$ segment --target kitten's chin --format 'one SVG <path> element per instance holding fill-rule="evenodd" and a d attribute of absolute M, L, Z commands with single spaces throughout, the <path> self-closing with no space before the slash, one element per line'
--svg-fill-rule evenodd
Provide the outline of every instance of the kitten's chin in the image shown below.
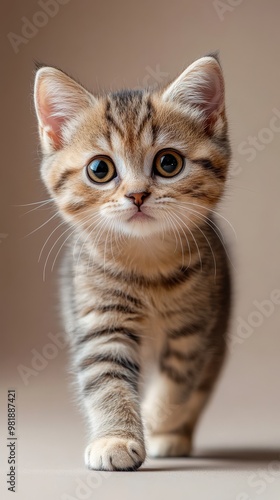
<path fill-rule="evenodd" d="M 161 223 L 154 218 L 142 212 L 138 212 L 131 217 L 122 224 L 122 230 L 126 235 L 139 238 L 147 237 L 153 235 L 162 233 L 163 229 Z"/>

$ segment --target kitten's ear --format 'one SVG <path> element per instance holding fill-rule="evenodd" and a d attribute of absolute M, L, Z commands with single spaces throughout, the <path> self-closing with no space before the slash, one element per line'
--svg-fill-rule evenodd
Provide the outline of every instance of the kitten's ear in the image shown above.
<path fill-rule="evenodd" d="M 174 81 L 163 91 L 163 99 L 167 101 L 171 101 L 180 106 L 181 110 L 185 110 L 199 120 L 205 123 L 206 128 L 210 126 L 214 126 L 224 109 L 224 81 L 221 68 L 217 59 L 212 56 L 206 56 L 196 61 L 192 64 Z"/>
<path fill-rule="evenodd" d="M 38 120 L 41 143 L 44 152 L 50 152 L 61 149 L 63 145 L 68 126 L 76 120 L 81 111 L 93 105 L 95 100 L 93 96 L 79 84 L 60 70 L 50 67 L 43 67 L 37 71 L 35 80 L 34 93 L 35 107 Z"/>

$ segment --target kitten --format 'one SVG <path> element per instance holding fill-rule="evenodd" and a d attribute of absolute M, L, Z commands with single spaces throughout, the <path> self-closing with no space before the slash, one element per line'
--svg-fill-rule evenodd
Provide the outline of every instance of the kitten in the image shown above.
<path fill-rule="evenodd" d="M 42 177 L 62 216 L 70 225 L 73 237 L 63 264 L 62 303 L 83 410 L 88 419 L 89 441 L 85 454 L 86 466 L 96 470 L 136 470 L 143 462 L 147 451 L 151 457 L 186 456 L 190 454 L 193 431 L 222 365 L 230 305 L 230 281 L 226 255 L 213 215 L 224 190 L 230 155 L 224 99 L 224 83 L 220 65 L 215 56 L 207 56 L 196 61 L 171 83 L 160 90 L 131 90 L 95 96 L 60 70 L 50 67 L 42 67 L 37 71 L 35 86 L 35 104 L 43 153 Z"/>

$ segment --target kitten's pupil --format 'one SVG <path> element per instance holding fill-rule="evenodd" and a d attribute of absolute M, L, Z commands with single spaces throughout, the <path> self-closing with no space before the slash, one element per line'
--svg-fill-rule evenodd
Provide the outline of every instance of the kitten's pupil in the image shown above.
<path fill-rule="evenodd" d="M 162 156 L 160 162 L 162 169 L 168 173 L 172 173 L 177 168 L 178 164 L 178 162 L 174 155 L 170 154 L 166 154 Z"/>
<path fill-rule="evenodd" d="M 95 160 L 90 164 L 90 168 L 95 175 L 96 176 L 100 179 L 101 179 L 105 178 L 108 174 L 109 170 L 109 168 L 107 164 L 104 160 Z"/>

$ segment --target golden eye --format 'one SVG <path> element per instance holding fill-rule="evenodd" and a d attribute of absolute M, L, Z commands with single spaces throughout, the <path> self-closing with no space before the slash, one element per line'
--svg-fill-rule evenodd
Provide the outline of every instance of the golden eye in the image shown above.
<path fill-rule="evenodd" d="M 153 166 L 155 174 L 164 177 L 173 177 L 178 174 L 182 169 L 184 165 L 184 160 L 182 156 L 177 151 L 170 149 L 159 151 L 155 157 Z"/>
<path fill-rule="evenodd" d="M 91 181 L 98 183 L 106 183 L 113 179 L 117 175 L 115 167 L 113 161 L 109 157 L 103 156 L 97 156 L 90 161 L 86 168 L 88 176 Z"/>

